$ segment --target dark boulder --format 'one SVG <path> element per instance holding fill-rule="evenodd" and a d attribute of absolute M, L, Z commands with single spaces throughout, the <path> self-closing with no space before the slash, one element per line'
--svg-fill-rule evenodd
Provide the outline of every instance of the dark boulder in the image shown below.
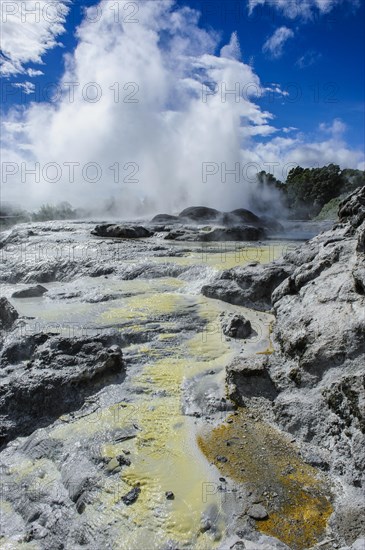
<path fill-rule="evenodd" d="M 12 294 L 12 298 L 24 298 L 41 297 L 44 293 L 48 292 L 48 289 L 41 285 L 35 285 L 37 286 L 30 287 L 17 291 Z"/>
<path fill-rule="evenodd" d="M 153 234 L 152 232 L 142 226 L 132 226 L 113 224 L 102 224 L 96 226 L 94 230 L 90 231 L 92 235 L 103 237 L 108 237 L 130 239 L 151 237 Z"/>
<path fill-rule="evenodd" d="M 365 185 L 364 187 L 357 189 L 342 201 L 340 203 L 338 212 L 338 216 L 341 223 L 345 223 L 349 222 L 354 228 L 358 228 L 365 220 Z"/>
<path fill-rule="evenodd" d="M 18 317 L 18 313 L 9 301 L 4 297 L 0 297 L 0 330 L 7 330 L 11 329 L 14 323 Z"/>
<path fill-rule="evenodd" d="M 193 235 L 194 237 L 195 233 L 194 234 L 190 231 L 182 229 L 176 229 L 168 231 L 164 238 L 166 240 L 188 241 L 194 240 L 193 239 Z"/>
<path fill-rule="evenodd" d="M 127 493 L 127 494 L 122 497 L 121 498 L 124 504 L 128 506 L 134 503 L 138 498 L 141 491 L 140 487 L 136 487 L 132 489 Z"/>
<path fill-rule="evenodd" d="M 231 223 L 230 220 L 236 220 L 241 223 L 257 224 L 261 224 L 261 219 L 256 215 L 252 212 L 246 209 L 240 208 L 225 214 L 226 218 L 225 219 L 229 222 L 227 223 Z"/>
<path fill-rule="evenodd" d="M 256 227 L 259 227 L 271 232 L 280 232 L 284 230 L 283 225 L 275 219 L 269 216 L 257 216 L 252 212 L 248 210 L 244 209 L 237 209 L 228 213 L 224 213 L 223 220 L 223 224 L 229 226 L 235 226 L 239 225 L 246 224 Z"/>
<path fill-rule="evenodd" d="M 229 337 L 233 338 L 237 338 L 244 339 L 249 337 L 252 333 L 252 327 L 250 321 L 246 319 L 241 315 L 237 314 L 228 317 L 223 318 L 222 323 L 222 328 L 223 334 Z"/>
<path fill-rule="evenodd" d="M 198 236 L 200 241 L 206 242 L 219 241 L 257 241 L 265 237 L 265 233 L 263 229 L 258 227 L 249 226 L 239 226 L 227 228 L 214 228 L 210 231 L 206 232 L 199 232 Z"/>
<path fill-rule="evenodd" d="M 202 222 L 218 220 L 223 217 L 223 214 L 219 211 L 215 209 L 202 206 L 195 207 L 189 207 L 180 212 L 179 217 L 181 219 L 185 219 L 196 222 Z"/>
<path fill-rule="evenodd" d="M 203 286 L 201 290 L 202 294 L 206 297 L 216 299 L 235 305 L 242 305 L 246 307 L 252 307 L 247 305 L 248 300 L 245 291 L 239 286 L 237 282 L 228 280 L 223 280 L 219 279 L 209 284 Z"/>
<path fill-rule="evenodd" d="M 218 232 L 221 232 L 221 236 L 214 237 L 210 240 L 254 240 L 263 236 L 265 230 L 278 232 L 283 230 L 283 226 L 276 220 L 268 216 L 259 217 L 249 210 L 243 208 L 239 208 L 229 212 L 223 212 L 216 209 L 203 206 L 195 206 L 184 209 L 177 217 L 167 214 L 159 214 L 150 221 L 154 223 L 166 224 L 179 222 L 183 224 L 191 223 L 198 224 L 202 224 L 209 223 L 220 227 L 212 228 Z M 233 230 L 231 237 L 221 231 L 228 228 Z M 260 237 L 252 237 L 254 228 L 261 233 Z M 248 238 L 244 233 L 250 231 Z M 204 239 L 195 239 L 199 241 Z"/>
<path fill-rule="evenodd" d="M 162 224 L 169 223 L 180 222 L 181 220 L 177 216 L 166 214 L 159 214 L 155 216 L 154 217 L 151 221 L 151 222 L 156 223 L 164 223 Z"/>
<path fill-rule="evenodd" d="M 171 240 L 195 242 L 207 242 L 248 241 L 257 241 L 265 237 L 265 231 L 261 228 L 250 226 L 239 226 L 237 227 L 219 227 L 207 228 L 204 230 L 197 230 L 190 227 L 188 228 L 174 229 L 168 232 L 164 238 L 167 240 Z"/>

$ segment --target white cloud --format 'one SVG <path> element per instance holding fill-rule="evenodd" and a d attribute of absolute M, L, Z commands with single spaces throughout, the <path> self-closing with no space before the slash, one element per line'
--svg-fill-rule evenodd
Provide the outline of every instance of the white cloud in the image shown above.
<path fill-rule="evenodd" d="M 292 138 L 286 137 L 275 137 L 269 141 L 261 143 L 256 143 L 249 149 L 242 153 L 245 162 L 255 162 L 260 166 L 270 166 L 274 169 L 265 171 L 272 171 L 278 179 L 285 180 L 288 172 L 291 168 L 297 165 L 304 167 L 320 167 L 331 163 L 338 164 L 343 168 L 349 167 L 362 169 L 364 161 L 364 151 L 351 149 L 346 143 L 338 134 L 332 135 L 326 139 L 308 140 L 307 136 L 300 134 Z"/>
<path fill-rule="evenodd" d="M 347 127 L 345 123 L 341 120 L 341 119 L 337 118 L 333 120 L 331 124 L 321 123 L 319 126 L 320 131 L 324 132 L 325 133 L 330 134 L 334 137 L 340 137 L 346 131 Z"/>
<path fill-rule="evenodd" d="M 271 37 L 269 37 L 263 46 L 263 52 L 267 53 L 274 58 L 278 58 L 283 55 L 283 51 L 284 45 L 286 41 L 294 36 L 294 32 L 287 27 L 283 26 L 276 29 L 276 30 Z"/>
<path fill-rule="evenodd" d="M 233 32 L 231 36 L 230 43 L 222 48 L 220 52 L 221 57 L 225 57 L 227 58 L 239 60 L 241 59 L 241 55 L 240 46 L 237 34 L 236 32 Z"/>
<path fill-rule="evenodd" d="M 283 127 L 282 130 L 282 132 L 287 133 L 289 133 L 293 131 L 298 130 L 298 128 L 294 127 Z"/>
<path fill-rule="evenodd" d="M 289 96 L 289 92 L 284 90 L 282 90 L 280 85 L 276 83 L 272 83 L 272 84 L 266 87 L 265 90 L 266 92 L 270 92 L 273 94 L 277 94 L 285 97 L 288 96 Z"/>
<path fill-rule="evenodd" d="M 360 0 L 248 0 L 248 6 L 249 14 L 252 14 L 256 7 L 266 5 L 281 12 L 286 18 L 293 19 L 299 18 L 308 19 L 312 18 L 316 15 L 323 15 L 328 13 L 334 9 L 338 5 L 346 3 L 350 5 L 351 9 L 356 9 L 360 4 Z"/>
<path fill-rule="evenodd" d="M 32 83 L 28 81 L 24 81 L 26 82 L 16 83 L 15 84 L 14 82 L 13 87 L 18 88 L 23 90 L 26 95 L 28 95 L 34 93 L 35 89 L 35 85 Z"/>
<path fill-rule="evenodd" d="M 44 72 L 40 70 L 36 70 L 31 68 L 28 68 L 26 72 L 29 77 L 33 77 L 40 76 L 44 74 Z"/>
<path fill-rule="evenodd" d="M 297 60 L 295 64 L 299 67 L 299 68 L 304 69 L 318 62 L 322 55 L 321 53 L 311 50 L 307 52 Z"/>
<path fill-rule="evenodd" d="M 26 72 L 25 65 L 30 62 L 35 63 L 42 63 L 42 58 L 47 51 L 58 45 L 57 37 L 65 31 L 64 25 L 69 8 L 68 5 L 70 0 L 54 0 L 50 2 L 46 0 L 29 0 L 25 2 L 21 0 L 1 0 L 0 8 L 2 40 L 1 45 L 0 74 L 8 77 Z"/>

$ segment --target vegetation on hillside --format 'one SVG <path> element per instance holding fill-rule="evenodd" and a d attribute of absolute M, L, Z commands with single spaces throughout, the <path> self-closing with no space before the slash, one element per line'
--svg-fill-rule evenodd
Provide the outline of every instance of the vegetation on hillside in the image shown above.
<path fill-rule="evenodd" d="M 338 216 L 338 210 L 340 202 L 345 198 L 346 194 L 344 194 L 339 197 L 334 198 L 324 205 L 318 215 L 313 218 L 317 221 L 328 220 L 336 220 Z"/>
<path fill-rule="evenodd" d="M 72 208 L 68 202 L 62 202 L 55 206 L 47 204 L 41 206 L 39 210 L 32 215 L 32 220 L 37 221 L 60 220 L 73 219 L 77 218 L 78 214 L 76 210 Z"/>
<path fill-rule="evenodd" d="M 328 205 L 328 211 L 334 208 L 336 203 L 331 201 L 342 196 L 346 196 L 357 188 L 365 185 L 365 171 L 353 169 L 347 169 L 341 170 L 338 165 L 331 164 L 320 168 L 303 168 L 298 166 L 289 171 L 286 182 L 280 182 L 273 176 L 265 172 L 261 172 L 257 175 L 257 179 L 259 188 L 263 186 L 272 190 L 275 200 L 279 194 L 283 205 L 287 207 L 291 217 L 303 219 L 311 219 L 319 215 L 325 205 Z M 324 210 L 322 216 L 325 215 L 326 210 Z M 321 217 L 322 220 L 327 218 Z"/>
<path fill-rule="evenodd" d="M 4 230 L 16 224 L 20 223 L 36 221 L 64 220 L 69 219 L 75 219 L 80 216 L 80 212 L 72 208 L 72 207 L 69 203 L 64 201 L 56 205 L 43 204 L 38 211 L 31 213 L 6 203 L 3 203 L 0 207 L 0 230 Z"/>

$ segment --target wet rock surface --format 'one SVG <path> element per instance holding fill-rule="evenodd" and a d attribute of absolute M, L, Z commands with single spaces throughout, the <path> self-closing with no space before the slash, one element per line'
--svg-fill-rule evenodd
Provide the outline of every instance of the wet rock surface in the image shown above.
<path fill-rule="evenodd" d="M 226 228 L 224 227 L 209 227 L 203 230 L 198 231 L 190 228 L 174 229 L 168 232 L 164 239 L 168 240 L 197 242 L 230 241 L 257 241 L 265 237 L 265 233 L 264 229 L 246 225 L 245 225 Z"/>
<path fill-rule="evenodd" d="M 319 236 L 269 265 L 252 264 L 222 271 L 210 267 L 200 250 L 164 239 L 171 232 L 209 233 L 244 226 L 275 232 L 273 220 L 258 221 L 245 210 L 224 213 L 190 211 L 186 217 L 158 217 L 142 226 L 153 235 L 147 239 L 104 234 L 108 238 L 90 236 L 97 222 L 52 222 L 20 226 L 2 235 L 0 279 L 4 286 L 5 325 L 0 339 L 3 446 L 0 456 L 2 493 L 0 545 L 17 543 L 43 549 L 108 548 L 139 531 L 141 539 L 128 538 L 132 549 L 148 539 L 151 549 L 199 547 L 269 549 L 339 548 L 357 550 L 362 537 L 363 404 L 364 221 L 355 196 L 336 229 Z M 10 302 L 18 284 L 46 284 L 48 292 L 33 299 Z M 206 445 L 203 456 L 193 444 L 196 429 L 217 428 L 220 437 Z M 57 334 L 49 328 L 53 322 L 59 332 L 76 317 L 93 326 L 91 335 L 82 334 L 83 325 L 76 327 L 76 336 Z M 330 492 L 316 486 L 316 476 L 320 474 L 333 485 L 333 513 L 328 499 Z M 242 315 L 236 305 L 252 308 L 229 326 L 227 339 L 220 321 Z M 48 329 L 27 331 L 32 315 L 40 316 Z M 165 527 L 179 526 L 180 512 L 186 539 L 175 529 L 161 540 Z M 214 502 L 202 503 L 202 483 L 206 483 Z M 246 316 L 253 330 L 250 336 L 240 338 Z M 269 328 L 268 309 L 278 318 L 271 334 Z M 193 267 L 185 261 L 192 249 L 199 259 Z M 135 223 L 97 224 L 101 226 L 136 227 Z M 201 516 L 188 508 L 197 502 L 204 511 Z M 200 477 L 193 477 L 202 460 L 205 466 Z M 179 469 L 186 453 L 190 453 L 185 469 Z M 227 396 L 224 385 L 224 367 L 227 363 Z M 192 490 L 199 488 L 191 500 L 185 489 Z M 203 285 L 203 294 L 216 300 L 207 300 L 198 294 Z M 226 363 L 219 361 L 224 346 Z M 220 257 L 221 249 L 213 246 L 214 254 Z M 319 547 L 325 536 L 330 542 Z M 214 310 L 214 321 L 206 323 Z"/>
<path fill-rule="evenodd" d="M 103 237 L 111 237 L 127 239 L 144 238 L 152 236 L 152 232 L 142 226 L 132 226 L 113 224 L 102 224 L 97 226 L 91 231 L 92 235 Z"/>

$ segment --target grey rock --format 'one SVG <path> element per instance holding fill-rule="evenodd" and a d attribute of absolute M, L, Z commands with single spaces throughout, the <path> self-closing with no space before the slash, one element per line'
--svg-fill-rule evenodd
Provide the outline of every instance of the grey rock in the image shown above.
<path fill-rule="evenodd" d="M 150 237 L 154 234 L 152 232 L 142 226 L 137 225 L 133 226 L 113 224 L 102 224 L 96 226 L 94 230 L 91 231 L 91 234 L 96 236 L 103 237 L 110 237 L 128 239 L 143 238 Z"/>
<path fill-rule="evenodd" d="M 170 240 L 196 242 L 242 241 L 257 241 L 265 237 L 265 232 L 263 228 L 246 225 L 240 225 L 242 226 L 226 227 L 210 227 L 205 230 L 200 230 L 199 228 L 183 227 L 169 231 L 164 238 Z"/>
<path fill-rule="evenodd" d="M 213 208 L 199 206 L 197 207 L 189 207 L 182 211 L 178 217 L 182 222 L 187 221 L 199 223 L 205 223 L 207 222 L 214 223 L 228 227 L 249 225 L 256 227 L 263 227 L 267 229 L 278 231 L 283 229 L 283 226 L 278 222 L 268 216 L 264 216 L 260 217 L 249 210 L 241 208 L 228 212 L 222 212 Z M 176 217 L 166 217 L 166 215 L 155 216 L 152 221 L 156 221 L 156 219 L 160 219 L 163 221 L 176 220 Z"/>
<path fill-rule="evenodd" d="M 350 223 L 352 227 L 356 229 L 364 222 L 365 218 L 365 187 L 357 189 L 342 201 L 339 206 L 338 216 L 341 223 Z"/>
<path fill-rule="evenodd" d="M 226 367 L 226 378 L 228 386 L 229 396 L 237 403 L 241 405 L 245 404 L 247 398 L 258 397 L 264 397 L 270 400 L 274 400 L 278 396 L 278 391 L 273 381 L 270 376 L 268 368 L 269 362 L 267 356 L 258 356 L 253 358 L 236 358 Z"/>
<path fill-rule="evenodd" d="M 265 237 L 265 232 L 263 228 L 246 225 L 242 225 L 225 228 L 214 228 L 210 231 L 204 232 L 198 232 L 196 240 L 199 240 L 203 242 L 222 241 L 257 241 Z"/>
<path fill-rule="evenodd" d="M 222 330 L 225 335 L 234 338 L 244 339 L 249 337 L 252 333 L 252 327 L 250 321 L 244 318 L 244 316 L 239 314 L 234 314 L 234 315 L 223 318 L 221 322 L 222 326 Z"/>
<path fill-rule="evenodd" d="M 358 539 L 351 545 L 351 550 L 363 550 L 365 547 L 365 537 L 362 537 Z"/>
<path fill-rule="evenodd" d="M 294 272 L 294 266 L 282 260 L 278 260 L 268 264 L 263 265 L 261 264 L 249 265 L 245 267 L 239 267 L 224 271 L 216 280 L 209 284 L 202 287 L 201 291 L 205 296 L 222 300 L 229 303 L 263 311 L 270 309 L 272 305 L 271 297 L 274 289 Z"/>
<path fill-rule="evenodd" d="M 181 219 L 186 219 L 191 221 L 200 222 L 204 222 L 208 221 L 217 220 L 222 217 L 222 213 L 215 209 L 202 206 L 196 207 L 189 207 L 185 209 L 177 216 Z"/>
<path fill-rule="evenodd" d="M 357 234 L 358 232 L 358 236 L 357 249 L 356 247 L 357 252 L 361 253 L 365 253 L 365 222 L 363 222 L 361 226 L 358 229 Z"/>
<path fill-rule="evenodd" d="M 151 223 L 159 223 L 164 224 L 172 222 L 170 229 L 165 225 L 159 231 L 169 231 L 164 238 L 168 240 L 195 242 L 243 241 L 257 241 L 265 237 L 267 232 L 284 230 L 280 223 L 268 217 L 261 218 L 248 210 L 242 208 L 229 212 L 223 212 L 207 207 L 200 206 L 186 208 L 176 217 L 163 214 L 154 217 Z M 207 227 L 202 226 L 207 223 L 211 225 Z M 180 222 L 179 226 L 176 225 Z"/>
<path fill-rule="evenodd" d="M 275 233 L 279 233 L 284 231 L 284 226 L 276 219 L 266 215 L 260 217 L 260 221 L 265 228 Z"/>
<path fill-rule="evenodd" d="M 84 338 L 80 337 L 66 338 L 53 334 L 39 333 L 5 345 L 0 355 L 1 369 L 6 372 L 0 388 L 0 413 L 3 417 L 0 441 L 2 445 L 17 435 L 25 435 L 40 426 L 48 423 L 59 415 L 76 409 L 81 406 L 86 396 L 102 385 L 107 384 L 110 379 L 116 379 L 125 372 L 121 348 L 112 344 L 122 344 L 122 337 L 113 333 Z"/>
<path fill-rule="evenodd" d="M 124 503 L 124 504 L 128 506 L 134 503 L 138 498 L 141 491 L 140 487 L 136 487 L 132 489 L 128 492 L 128 493 L 121 498 L 121 499 Z"/>
<path fill-rule="evenodd" d="M 311 460 L 306 450 L 310 445 L 312 457 L 319 456 L 317 464 L 332 475 L 340 476 L 343 483 L 356 488 L 362 486 L 365 469 L 365 458 L 362 448 L 365 444 L 364 406 L 365 402 L 365 304 L 364 281 L 365 257 L 358 249 L 358 240 L 362 233 L 365 214 L 364 200 L 365 192 L 365 188 L 352 194 L 340 207 L 340 223 L 331 230 L 321 234 L 285 256 L 283 264 L 273 263 L 269 269 L 261 269 L 261 284 L 265 288 L 265 272 L 272 284 L 270 293 L 265 294 L 266 304 L 271 303 L 276 319 L 272 336 L 276 353 L 254 361 L 249 359 L 235 362 L 227 368 L 227 380 L 231 397 L 238 403 L 248 406 L 258 397 L 265 398 L 274 406 L 271 410 L 279 427 L 294 435 L 304 454 Z M 245 282 L 254 280 L 253 269 L 248 267 L 225 272 L 224 276 L 235 282 L 236 297 L 239 289 L 248 297 L 262 300 L 262 296 L 245 287 Z M 273 273 L 276 269 L 287 272 L 287 277 L 276 277 Z M 232 299 L 228 293 L 222 299 Z M 231 285 L 228 290 L 233 293 Z"/>
<path fill-rule="evenodd" d="M 262 224 L 263 219 L 256 215 L 252 212 L 246 209 L 240 208 L 241 209 L 236 209 L 226 214 L 226 222 L 236 224 L 238 220 L 240 223 L 253 224 L 259 225 Z"/>
<path fill-rule="evenodd" d="M 247 512 L 247 513 L 252 519 L 259 520 L 264 520 L 268 518 L 268 513 L 264 506 L 260 504 L 255 504 L 251 506 L 250 506 Z"/>
<path fill-rule="evenodd" d="M 15 308 L 12 305 L 5 297 L 0 297 L 0 330 L 7 330 L 11 329 L 15 321 L 18 319 L 19 315 Z"/>
<path fill-rule="evenodd" d="M 44 458 L 51 460 L 57 460 L 61 454 L 62 448 L 62 443 L 56 439 L 50 438 L 40 438 L 37 436 L 31 436 L 24 444 L 22 447 L 22 451 L 26 454 L 33 459 L 38 460 Z"/>
<path fill-rule="evenodd" d="M 204 296 L 220 300 L 236 305 L 246 305 L 248 308 L 248 299 L 245 292 L 239 285 L 236 281 L 224 280 L 219 279 L 207 285 L 203 285 L 201 291 Z"/>

